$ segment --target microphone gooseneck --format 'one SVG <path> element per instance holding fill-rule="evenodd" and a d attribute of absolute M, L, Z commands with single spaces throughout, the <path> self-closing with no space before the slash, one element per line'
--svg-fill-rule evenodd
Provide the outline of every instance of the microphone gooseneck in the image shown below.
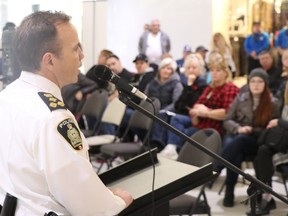
<path fill-rule="evenodd" d="M 111 69 L 104 65 L 97 65 L 94 70 L 95 70 L 95 74 L 97 78 L 103 81 L 110 82 L 116 85 L 117 89 L 120 91 L 121 91 L 129 96 L 133 95 L 141 99 L 142 100 L 147 100 L 151 101 L 147 96 L 138 89 L 135 87 L 129 84 L 127 81 L 111 71 Z"/>

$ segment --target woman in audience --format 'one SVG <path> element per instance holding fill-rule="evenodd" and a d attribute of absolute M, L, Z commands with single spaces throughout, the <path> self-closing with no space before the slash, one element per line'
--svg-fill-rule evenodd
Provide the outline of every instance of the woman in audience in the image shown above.
<path fill-rule="evenodd" d="M 164 58 L 160 63 L 158 72 L 154 79 L 149 82 L 144 92 L 149 98 L 153 97 L 159 99 L 161 112 L 159 113 L 159 117 L 165 121 L 167 117 L 166 111 L 170 111 L 174 112 L 174 104 L 178 99 L 182 92 L 183 87 L 180 81 L 179 76 L 176 72 L 177 65 L 175 61 L 171 58 Z M 165 131 L 162 126 L 154 122 L 153 127 L 151 140 L 155 137 L 165 137 Z M 144 137 L 143 134 L 137 131 L 137 135 L 140 136 L 140 139 Z"/>
<path fill-rule="evenodd" d="M 186 115 L 188 116 L 189 115 L 188 111 L 194 104 L 196 102 L 207 86 L 206 81 L 204 76 L 205 70 L 205 66 L 204 62 L 202 58 L 199 54 L 191 54 L 186 57 L 183 65 L 184 67 L 184 73 L 179 75 L 184 88 L 181 95 L 175 104 L 175 113 L 180 114 Z"/>
<path fill-rule="evenodd" d="M 189 111 L 189 116 L 181 115 L 177 115 L 171 118 L 170 124 L 177 129 L 190 136 L 194 133 L 200 129 L 205 128 L 213 128 L 222 134 L 222 122 L 226 116 L 226 112 L 230 106 L 233 100 L 239 92 L 239 88 L 231 82 L 231 73 L 226 62 L 224 58 L 220 53 L 216 52 L 212 52 L 209 57 L 209 67 L 211 71 L 211 83 L 205 89 L 203 93 L 193 107 Z M 173 133 L 169 131 L 168 134 L 168 143 L 164 149 L 159 153 L 163 156 L 173 159 L 177 159 L 178 155 L 177 151 L 182 147 L 185 141 Z"/>
<path fill-rule="evenodd" d="M 257 140 L 261 132 L 266 126 L 271 119 L 277 117 L 279 114 L 279 107 L 276 99 L 271 97 L 271 93 L 268 86 L 269 77 L 263 69 L 257 68 L 250 73 L 248 80 L 248 86 L 249 90 L 247 92 L 241 93 L 236 97 L 228 111 L 226 118 L 223 125 L 226 130 L 226 134 L 223 141 L 222 157 L 239 168 L 241 168 L 241 164 L 246 156 L 255 156 L 258 148 Z M 225 183 L 226 187 L 225 196 L 222 204 L 227 207 L 234 207 L 234 188 L 237 182 L 238 174 L 227 168 L 227 174 Z M 217 167 L 219 173 L 224 167 L 222 164 Z"/>
<path fill-rule="evenodd" d="M 258 150 L 257 155 L 254 161 L 254 167 L 257 178 L 264 183 L 272 187 L 272 177 L 274 173 L 274 167 L 283 163 L 287 163 L 288 154 L 284 152 L 279 152 L 273 148 L 266 145 L 260 145 Z M 266 128 L 272 128 L 278 126 L 280 126 L 288 131 L 288 82 L 286 81 L 285 91 L 282 92 L 282 101 L 283 99 L 281 117 L 272 119 L 268 124 Z M 260 215 L 269 214 L 271 210 L 276 208 L 276 204 L 271 194 L 266 192 L 262 194 L 261 201 L 258 205 L 256 211 L 256 215 Z M 283 65 L 285 66 L 283 59 L 288 51 L 284 51 L 282 58 Z M 274 159 L 276 163 L 272 163 Z M 248 215 L 252 215 L 250 212 Z"/>
<path fill-rule="evenodd" d="M 236 67 L 234 61 L 232 57 L 232 50 L 228 43 L 226 41 L 224 37 L 221 33 L 218 32 L 213 35 L 212 42 L 212 51 L 216 51 L 223 55 L 229 67 L 232 72 L 232 76 L 234 79 L 236 71 Z"/>
<path fill-rule="evenodd" d="M 186 57 L 184 64 L 184 68 L 185 70 L 183 74 L 179 74 L 182 76 L 182 80 L 185 80 L 184 88 L 179 98 L 175 103 L 175 107 L 172 115 L 176 113 L 185 115 L 189 116 L 188 111 L 194 104 L 198 99 L 203 92 L 207 85 L 205 79 L 203 75 L 205 71 L 203 58 L 197 54 L 191 54 Z M 159 126 L 159 129 L 152 131 L 151 142 L 152 146 L 158 147 L 159 150 L 163 149 L 167 141 L 167 136 L 168 130 L 164 128 Z M 166 113 L 161 113 L 162 120 L 169 122 L 171 115 L 170 116 Z M 158 130 L 162 130 L 162 136 L 159 136 Z"/>
<path fill-rule="evenodd" d="M 177 66 L 176 62 L 171 58 L 165 58 L 160 62 L 159 66 L 159 70 L 158 73 L 154 79 L 148 84 L 145 90 L 145 94 L 149 97 L 154 97 L 159 99 L 161 105 L 161 109 L 164 110 L 170 111 L 174 111 L 174 104 L 178 99 L 182 92 L 183 88 L 183 87 L 180 81 L 179 76 L 177 73 L 175 73 Z"/>

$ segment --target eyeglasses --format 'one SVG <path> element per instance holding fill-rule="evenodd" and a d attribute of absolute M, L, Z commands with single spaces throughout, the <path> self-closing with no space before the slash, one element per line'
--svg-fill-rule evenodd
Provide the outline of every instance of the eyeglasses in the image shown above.
<path fill-rule="evenodd" d="M 262 80 L 252 80 L 248 83 L 255 84 L 261 84 L 265 82 Z"/>

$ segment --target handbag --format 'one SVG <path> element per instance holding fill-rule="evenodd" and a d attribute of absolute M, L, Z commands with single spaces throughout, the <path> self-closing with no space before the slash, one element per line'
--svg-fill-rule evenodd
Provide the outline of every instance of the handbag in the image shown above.
<path fill-rule="evenodd" d="M 258 143 L 261 145 L 266 145 L 274 149 L 279 152 L 287 152 L 288 148 L 288 130 L 285 129 L 285 128 L 278 126 L 275 127 L 267 129 L 265 129 L 260 136 L 258 140 Z"/>

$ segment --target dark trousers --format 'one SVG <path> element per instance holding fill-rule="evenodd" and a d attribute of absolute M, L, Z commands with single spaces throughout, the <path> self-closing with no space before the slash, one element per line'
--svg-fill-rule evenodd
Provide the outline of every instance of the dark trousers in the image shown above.
<path fill-rule="evenodd" d="M 274 154 L 277 153 L 276 150 L 275 150 L 270 147 L 266 145 L 261 145 L 258 150 L 257 155 L 253 163 L 256 175 L 257 178 L 264 183 L 270 186 L 272 186 L 272 177 L 274 173 L 273 159 L 272 161 L 272 159 Z"/>
<path fill-rule="evenodd" d="M 255 59 L 250 56 L 248 58 L 248 75 L 250 74 L 253 69 L 258 68 L 260 67 L 261 69 L 261 64 L 260 64 L 258 59 Z"/>
<path fill-rule="evenodd" d="M 254 136 L 247 135 L 243 134 L 238 134 L 240 135 L 227 135 L 224 137 L 223 144 L 222 157 L 240 169 L 241 167 L 241 163 L 244 161 L 245 157 L 249 155 L 249 156 L 256 155 L 258 147 L 257 140 Z M 227 174 L 225 183 L 227 184 L 225 185 L 235 185 L 237 181 L 238 175 L 239 174 L 229 169 L 227 169 Z M 220 168 L 224 169 L 224 166 L 222 166 L 220 164 Z"/>

